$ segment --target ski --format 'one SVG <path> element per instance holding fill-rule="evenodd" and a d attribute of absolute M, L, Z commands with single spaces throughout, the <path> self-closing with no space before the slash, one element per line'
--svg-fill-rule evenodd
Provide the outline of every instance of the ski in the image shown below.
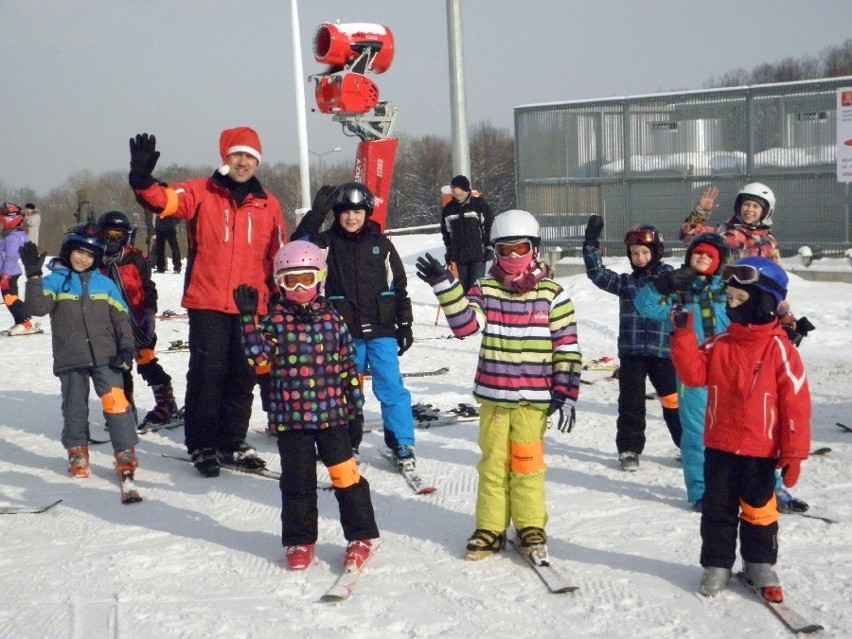
<path fill-rule="evenodd" d="M 355 594 L 356 587 L 365 571 L 365 567 L 377 550 L 378 546 L 374 545 L 368 557 L 365 559 L 360 568 L 353 562 L 347 563 L 344 567 L 344 572 L 339 576 L 328 590 L 321 596 L 319 601 L 325 603 L 340 603 L 349 599 Z"/>
<path fill-rule="evenodd" d="M 568 593 L 577 591 L 579 587 L 571 584 L 563 574 L 552 565 L 547 557 L 540 557 L 536 558 L 533 554 L 526 552 L 515 539 L 508 540 L 512 546 L 525 561 L 536 573 L 545 584 L 550 592 L 555 594 Z"/>
<path fill-rule="evenodd" d="M 158 354 L 167 353 L 185 352 L 189 352 L 189 345 L 187 341 L 181 340 L 174 340 L 169 343 L 168 348 L 164 349 L 159 349 L 154 352 Z"/>
<path fill-rule="evenodd" d="M 810 621 L 784 603 L 776 603 L 766 600 L 758 588 L 748 580 L 742 572 L 738 572 L 736 576 L 741 583 L 755 596 L 775 614 L 790 631 L 794 633 L 813 633 L 824 629 L 822 625 L 817 624 Z"/>
<path fill-rule="evenodd" d="M 381 454 L 400 472 L 411 489 L 417 494 L 430 494 L 436 492 L 437 488 L 433 486 L 424 485 L 424 481 L 415 470 L 398 466 L 396 457 L 391 451 L 387 450 Z"/>
<path fill-rule="evenodd" d="M 220 468 L 233 472 L 243 474 L 249 474 L 273 480 L 280 480 L 281 476 L 279 472 L 267 468 L 255 469 L 248 468 L 241 466 L 220 462 Z M 191 458 L 183 456 L 173 455 L 162 453 L 161 456 L 168 459 L 172 459 L 192 463 Z M 334 487 L 328 482 L 318 482 L 318 489 L 325 490 L 330 490 Z"/>
<path fill-rule="evenodd" d="M 852 428 L 846 425 L 839 422 L 836 422 L 836 426 L 840 427 L 842 429 L 846 432 L 852 432 Z"/>
<path fill-rule="evenodd" d="M 137 431 L 139 434 L 143 434 L 151 432 L 156 432 L 163 429 L 169 430 L 179 428 L 184 426 L 184 407 L 180 407 L 165 423 L 150 422 L 146 417 L 137 427 Z"/>
<path fill-rule="evenodd" d="M 160 314 L 156 316 L 157 321 L 158 320 L 188 319 L 188 313 L 184 312 L 179 312 L 171 310 L 165 310 Z"/>
<path fill-rule="evenodd" d="M 0 514 L 37 514 L 45 512 L 49 510 L 63 501 L 61 498 L 52 503 L 44 506 L 0 506 Z"/>
<path fill-rule="evenodd" d="M 400 374 L 403 378 L 426 377 L 443 375 L 449 372 L 449 367 L 442 367 L 434 370 L 411 372 L 404 372 Z M 364 379 L 371 379 L 372 375 L 368 372 L 364 373 Z"/>
<path fill-rule="evenodd" d="M 41 328 L 40 323 L 36 322 L 34 325 L 34 330 L 23 334 L 15 335 L 10 334 L 11 329 L 7 329 L 0 331 L 0 337 L 22 337 L 34 335 L 43 334 L 45 330 Z"/>
<path fill-rule="evenodd" d="M 137 503 L 142 501 L 142 497 L 134 483 L 133 473 L 126 472 L 124 473 L 119 473 L 119 477 L 121 494 L 121 503 L 126 504 Z"/>
<path fill-rule="evenodd" d="M 599 359 L 583 360 L 582 363 L 582 370 L 591 371 L 615 372 L 619 367 L 617 361 L 610 357 L 605 356 Z"/>
<path fill-rule="evenodd" d="M 819 515 L 809 512 L 785 512 L 781 514 L 788 515 L 792 515 L 819 520 L 829 524 L 833 524 L 838 523 L 838 521 L 830 518 Z"/>

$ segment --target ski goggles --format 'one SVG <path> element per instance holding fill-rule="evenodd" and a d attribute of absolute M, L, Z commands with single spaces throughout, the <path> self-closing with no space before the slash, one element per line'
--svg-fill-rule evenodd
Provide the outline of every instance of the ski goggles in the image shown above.
<path fill-rule="evenodd" d="M 652 244 L 658 240 L 654 231 L 649 229 L 636 229 L 628 232 L 625 237 L 624 244 L 628 246 L 633 245 L 643 245 Z M 658 237 L 661 242 L 663 237 Z"/>
<path fill-rule="evenodd" d="M 280 271 L 275 277 L 275 281 L 277 285 L 287 291 L 294 291 L 300 288 L 304 290 L 307 290 L 317 285 L 325 279 L 327 274 L 327 270 L 319 271 L 315 269 L 301 269 L 299 270 L 288 270 Z"/>
<path fill-rule="evenodd" d="M 528 255 L 532 250 L 532 243 L 528 240 L 520 240 L 513 242 L 499 242 L 494 245 L 495 251 L 499 257 L 507 258 L 516 257 L 522 257 Z"/>
<path fill-rule="evenodd" d="M 760 271 L 752 265 L 740 264 L 725 264 L 720 268 L 719 275 L 722 280 L 727 283 L 735 282 L 746 285 L 761 283 L 760 284 L 781 294 L 786 296 L 786 292 L 780 285 L 770 278 L 766 277 L 762 277 Z"/>
<path fill-rule="evenodd" d="M 103 236 L 104 240 L 108 241 L 119 242 L 123 241 L 129 237 L 129 232 L 124 229 L 115 228 L 111 229 L 103 229 Z"/>

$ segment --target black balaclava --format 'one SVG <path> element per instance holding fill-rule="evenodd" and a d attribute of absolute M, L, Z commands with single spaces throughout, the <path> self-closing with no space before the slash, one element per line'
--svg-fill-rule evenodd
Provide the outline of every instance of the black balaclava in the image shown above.
<path fill-rule="evenodd" d="M 727 304 L 727 313 L 731 322 L 739 324 L 748 324 L 763 325 L 771 323 L 776 317 L 775 312 L 777 305 L 776 299 L 773 295 L 762 290 L 752 284 L 745 285 L 734 281 L 733 287 L 749 292 L 749 299 L 735 308 Z"/>

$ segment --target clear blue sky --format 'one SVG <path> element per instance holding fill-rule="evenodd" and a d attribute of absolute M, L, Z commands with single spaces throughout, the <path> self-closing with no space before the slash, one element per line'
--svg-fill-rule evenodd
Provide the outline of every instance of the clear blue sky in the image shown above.
<path fill-rule="evenodd" d="M 258 129 L 264 148 L 264 162 L 298 161 L 288 0 L 37 0 L 0 0 L 0 42 L 4 42 L 0 70 L 0 188 L 32 187 L 41 194 L 81 171 L 125 170 L 128 160 L 127 139 L 142 131 L 156 133 L 164 164 L 217 164 L 219 131 L 243 124 Z M 575 1 L 571 0 L 462 0 L 462 10 L 469 124 L 485 120 L 512 131 L 515 105 L 694 89 L 737 66 L 751 70 L 760 63 L 817 54 L 852 37 L 852 3 L 848 0 L 658 0 Z M 299 6 L 305 76 L 323 70 L 313 59 L 311 46 L 314 29 L 322 22 L 374 22 L 388 25 L 396 35 L 396 58 L 389 72 L 375 77 L 383 97 L 400 107 L 397 133 L 450 135 L 445 1 L 439 0 L 301 0 Z M 308 112 L 309 148 L 319 153 L 340 145 L 344 151 L 325 158 L 329 162 L 353 157 L 355 145 L 328 116 Z M 305 84 L 308 108 L 314 107 L 313 84 Z"/>

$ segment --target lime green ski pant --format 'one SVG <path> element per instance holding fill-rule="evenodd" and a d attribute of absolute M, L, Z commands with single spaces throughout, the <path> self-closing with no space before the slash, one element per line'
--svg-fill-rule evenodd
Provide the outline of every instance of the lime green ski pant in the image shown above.
<path fill-rule="evenodd" d="M 480 406 L 480 429 L 478 442 L 482 453 L 482 459 L 478 466 L 479 480 L 476 508 L 476 528 L 499 533 L 506 531 L 511 521 L 518 530 L 530 526 L 544 528 L 547 521 L 545 498 L 545 476 L 546 468 L 543 457 L 543 438 L 547 422 L 546 410 L 524 406 L 509 408 L 484 402 Z"/>

